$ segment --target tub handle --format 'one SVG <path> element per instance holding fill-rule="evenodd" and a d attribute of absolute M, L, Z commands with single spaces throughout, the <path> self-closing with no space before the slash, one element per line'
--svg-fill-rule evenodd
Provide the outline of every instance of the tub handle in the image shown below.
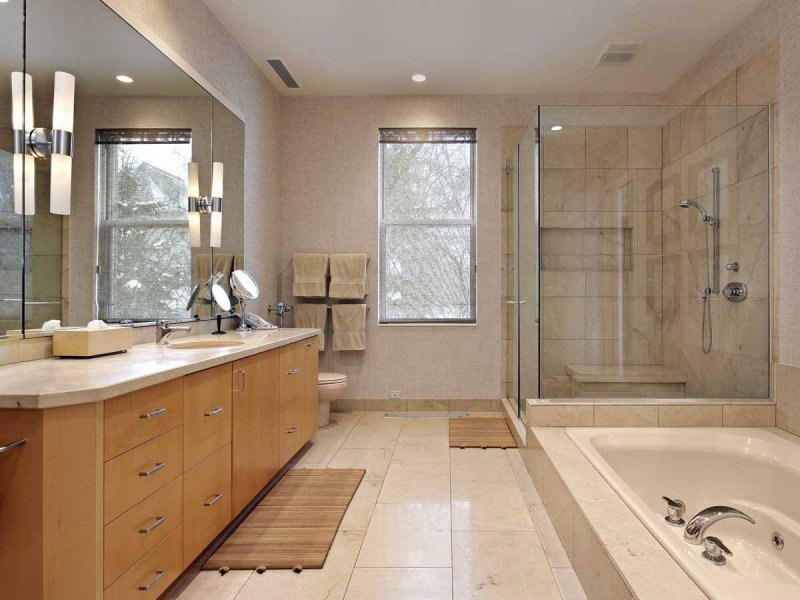
<path fill-rule="evenodd" d="M 667 505 L 668 514 L 665 518 L 665 521 L 670 525 L 676 527 L 682 527 L 685 525 L 685 521 L 682 517 L 685 511 L 685 503 L 679 499 L 674 500 L 666 496 L 661 496 Z"/>
<path fill-rule="evenodd" d="M 726 564 L 726 557 L 732 557 L 733 555 L 732 551 L 718 538 L 714 536 L 708 536 L 703 539 L 705 549 L 702 553 L 702 556 L 716 565 L 723 566 Z"/>

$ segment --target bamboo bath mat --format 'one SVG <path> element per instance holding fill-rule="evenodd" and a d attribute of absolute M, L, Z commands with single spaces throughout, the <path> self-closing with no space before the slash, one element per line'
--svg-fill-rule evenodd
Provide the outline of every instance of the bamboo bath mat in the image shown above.
<path fill-rule="evenodd" d="M 460 419 L 450 419 L 449 424 L 449 447 L 460 448 L 516 448 L 517 444 L 504 418 L 462 418 Z"/>
<path fill-rule="evenodd" d="M 322 568 L 344 514 L 365 474 L 365 470 L 349 469 L 300 469 L 289 471 L 283 478 L 261 501 L 204 565 L 203 570 L 212 570 L 226 567 L 232 569 L 291 569 L 297 567 L 312 569 Z"/>

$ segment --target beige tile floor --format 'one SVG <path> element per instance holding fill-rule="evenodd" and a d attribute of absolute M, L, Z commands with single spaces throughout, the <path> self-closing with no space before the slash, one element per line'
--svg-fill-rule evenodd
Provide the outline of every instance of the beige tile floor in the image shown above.
<path fill-rule="evenodd" d="M 344 518 L 324 568 L 296 574 L 290 571 L 269 571 L 261 575 L 251 571 L 232 571 L 222 577 L 216 572 L 189 573 L 168 595 L 169 600 L 583 600 L 585 596 L 517 450 L 464 450 L 448 448 L 448 422 L 446 418 L 386 419 L 380 413 L 332 414 L 332 424 L 318 432 L 313 444 L 294 468 L 362 468 L 368 471 Z"/>

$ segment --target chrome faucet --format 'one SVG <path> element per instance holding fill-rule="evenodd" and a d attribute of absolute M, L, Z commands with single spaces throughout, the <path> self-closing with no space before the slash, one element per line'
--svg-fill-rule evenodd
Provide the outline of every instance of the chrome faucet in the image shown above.
<path fill-rule="evenodd" d="M 755 520 L 748 515 L 734 508 L 726 506 L 712 506 L 701 511 L 688 522 L 684 531 L 684 540 L 691 544 L 698 545 L 703 544 L 706 530 L 715 523 L 721 520 L 729 518 L 738 518 L 743 519 L 754 525 Z"/>
<path fill-rule="evenodd" d="M 156 325 L 156 344 L 161 345 L 169 345 L 169 339 L 174 332 L 190 332 L 192 328 L 189 326 L 171 326 L 167 320 L 159 320 Z"/>

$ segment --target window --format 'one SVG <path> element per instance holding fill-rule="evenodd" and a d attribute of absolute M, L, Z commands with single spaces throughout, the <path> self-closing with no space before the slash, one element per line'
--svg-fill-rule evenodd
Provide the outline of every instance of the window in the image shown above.
<path fill-rule="evenodd" d="M 183 318 L 191 316 L 185 309 L 191 289 L 191 253 L 186 205 L 188 188 L 187 165 L 191 160 L 191 131 L 167 129 L 96 130 L 98 226 L 98 266 L 97 291 L 99 318 L 110 320 L 152 320 L 156 318 Z"/>
<path fill-rule="evenodd" d="M 476 129 L 418 129 L 380 129 L 380 323 L 476 323 L 475 268 L 476 229 L 475 182 Z"/>

